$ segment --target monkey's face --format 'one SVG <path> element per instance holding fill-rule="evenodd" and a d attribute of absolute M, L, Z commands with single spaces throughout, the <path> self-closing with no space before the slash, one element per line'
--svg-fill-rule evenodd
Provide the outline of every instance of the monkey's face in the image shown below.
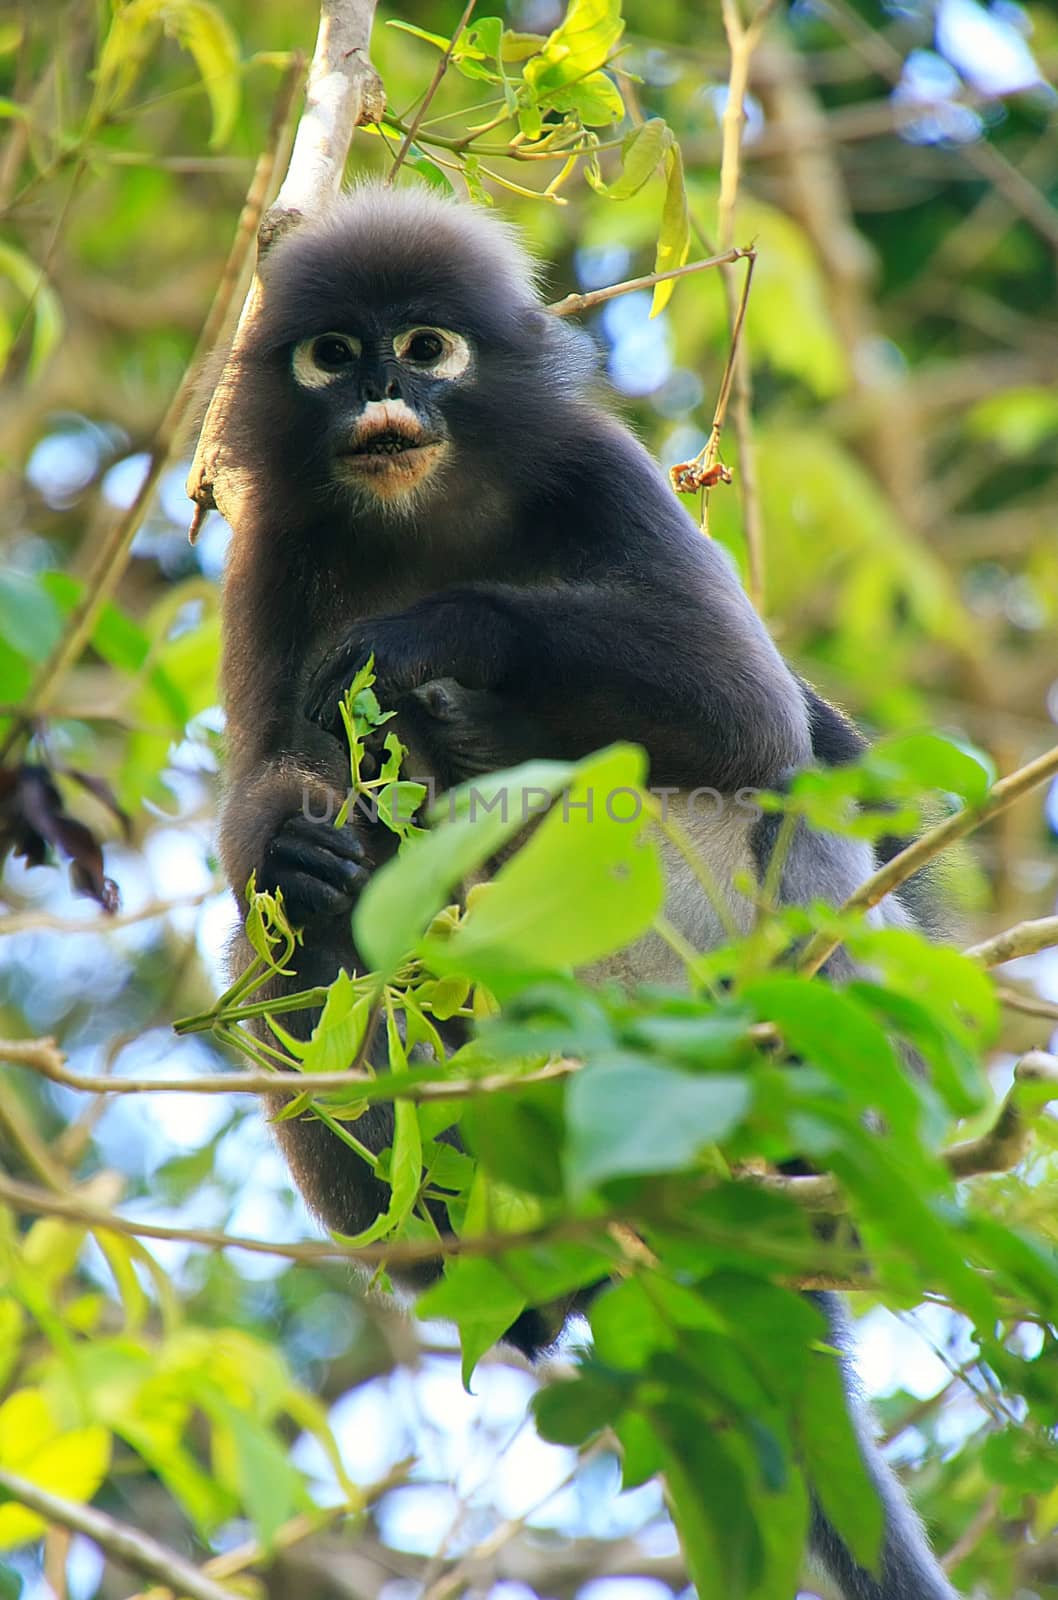
<path fill-rule="evenodd" d="M 446 396 L 453 385 L 471 380 L 474 359 L 469 338 L 451 329 L 422 323 L 390 325 L 359 319 L 359 332 L 336 329 L 298 341 L 291 353 L 291 375 L 298 388 L 312 394 L 326 437 L 332 482 L 391 510 L 400 511 L 419 503 L 453 448 L 444 413 Z"/>
<path fill-rule="evenodd" d="M 446 543 L 465 548 L 474 529 L 483 537 L 504 509 L 548 481 L 552 461 L 569 453 L 568 433 L 555 425 L 555 398 L 573 396 L 585 388 L 595 364 L 581 337 L 544 311 L 533 281 L 533 268 L 505 225 L 488 215 L 415 189 L 365 185 L 339 201 L 327 215 L 304 223 L 277 242 L 262 263 L 262 307 L 241 357 L 249 373 L 239 416 L 232 419 L 261 493 L 263 514 L 277 527 L 292 528 L 303 518 L 316 533 L 341 540 L 353 518 L 359 534 L 393 536 L 393 547 L 420 532 L 435 553 Z"/>

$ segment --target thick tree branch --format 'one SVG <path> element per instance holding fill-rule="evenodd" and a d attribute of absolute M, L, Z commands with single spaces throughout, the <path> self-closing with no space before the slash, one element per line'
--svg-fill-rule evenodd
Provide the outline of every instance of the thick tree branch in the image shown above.
<path fill-rule="evenodd" d="M 368 55 L 376 0 L 323 0 L 317 40 L 287 174 L 275 201 L 263 217 L 257 232 L 259 260 L 277 239 L 304 218 L 321 213 L 340 191 L 352 135 L 357 124 L 381 121 L 385 103 L 384 89 Z M 217 507 L 235 527 L 246 483 L 226 444 L 228 419 L 238 407 L 238 355 L 256 316 L 261 294 L 259 278 L 255 277 L 243 309 L 229 356 L 206 413 L 188 479 L 187 492 L 196 505 L 190 536 L 194 539 L 207 510 Z"/>
<path fill-rule="evenodd" d="M 1012 1169 L 1023 1159 L 1032 1141 L 1032 1121 L 1048 1103 L 1058 1100 L 1058 1058 L 1036 1050 L 1027 1054 L 1015 1067 L 1013 1083 L 1001 1105 L 991 1128 L 978 1137 L 949 1147 L 941 1157 L 954 1179 L 959 1180 Z M 748 1180 L 774 1193 L 780 1193 L 811 1214 L 836 1215 L 847 1209 L 847 1201 L 837 1181 L 829 1175 L 791 1176 L 770 1173 L 749 1175 Z"/>
<path fill-rule="evenodd" d="M 1058 917 L 1048 917 L 1022 922 L 979 944 L 965 948 L 964 954 L 977 960 L 984 966 L 990 968 L 1020 957 L 1037 953 L 1058 944 Z"/>
<path fill-rule="evenodd" d="M 1033 1051 L 1024 1056 L 1014 1068 L 1014 1081 L 1001 1106 L 992 1127 L 984 1134 L 951 1147 L 944 1152 L 943 1158 L 954 1178 L 961 1179 L 983 1174 L 1010 1170 L 1023 1159 L 1031 1144 L 1033 1118 L 1049 1103 L 1058 1099 L 1058 1058 L 1041 1051 Z"/>

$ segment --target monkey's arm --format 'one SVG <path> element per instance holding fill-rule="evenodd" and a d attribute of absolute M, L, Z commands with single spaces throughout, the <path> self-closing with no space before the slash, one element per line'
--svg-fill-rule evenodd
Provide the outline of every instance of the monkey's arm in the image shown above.
<path fill-rule="evenodd" d="M 451 678 L 471 689 L 498 692 L 516 708 L 531 707 L 535 721 L 548 729 L 552 747 L 526 753 L 576 757 L 620 737 L 644 744 L 651 756 L 653 780 L 712 785 L 724 791 L 777 782 L 784 772 L 811 759 L 811 741 L 806 706 L 798 684 L 732 580 L 719 579 L 706 594 L 699 586 L 687 594 L 645 583 L 590 582 L 538 587 L 483 584 L 442 591 L 402 613 L 360 621 L 313 674 L 306 704 L 306 715 L 325 728 L 337 729 L 339 697 L 370 654 L 375 657 L 376 691 L 384 706 L 434 678 Z"/>

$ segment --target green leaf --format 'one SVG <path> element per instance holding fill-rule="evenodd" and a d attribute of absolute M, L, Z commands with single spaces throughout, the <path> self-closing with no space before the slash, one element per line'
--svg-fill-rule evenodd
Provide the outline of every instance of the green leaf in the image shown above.
<path fill-rule="evenodd" d="M 0 276 L 6 276 L 26 302 L 34 320 L 29 362 L 29 377 L 35 377 L 62 336 L 64 325 L 62 306 L 43 269 L 11 244 L 0 240 Z M 10 348 L 10 340 L 6 338 L 4 328 L 0 324 L 0 368 L 6 363 Z"/>
<path fill-rule="evenodd" d="M 934 733 L 919 732 L 881 739 L 865 753 L 862 767 L 884 785 L 902 781 L 917 785 L 920 790 L 933 789 L 949 792 L 958 796 L 970 805 L 982 802 L 995 778 L 994 768 L 987 754 Z"/>
<path fill-rule="evenodd" d="M 221 10 L 206 0 L 168 0 L 163 12 L 166 31 L 182 45 L 194 59 L 211 106 L 212 128 L 209 145 L 212 150 L 223 147 L 230 139 L 239 110 L 241 87 L 238 40 L 230 24 Z"/>
<path fill-rule="evenodd" d="M 6 1387 L 7 1380 L 18 1359 L 25 1330 L 25 1317 L 22 1309 L 17 1300 L 6 1294 L 0 1301 L 0 1387 Z"/>
<path fill-rule="evenodd" d="M 685 264 L 689 251 L 691 232 L 681 149 L 673 142 L 665 153 L 666 173 L 666 190 L 654 267 L 655 272 L 670 271 Z M 673 291 L 675 279 L 654 285 L 650 317 L 658 315 L 668 303 Z"/>
<path fill-rule="evenodd" d="M 92 646 L 105 660 L 131 676 L 139 675 L 150 652 L 150 640 L 146 632 L 114 602 L 107 602 L 95 624 L 91 638 Z M 64 571 L 50 571 L 41 575 L 41 585 L 60 607 L 64 616 L 68 616 L 83 594 L 84 586 L 81 580 Z"/>
<path fill-rule="evenodd" d="M 672 132 L 663 119 L 655 117 L 648 120 L 629 134 L 622 143 L 622 173 L 612 184 L 606 184 L 588 167 L 587 174 L 589 181 L 596 192 L 614 201 L 625 200 L 639 191 L 654 174 L 673 142 Z"/>
<path fill-rule="evenodd" d="M 660 1442 L 673 1517 L 686 1557 L 689 1575 L 701 1595 L 723 1595 L 726 1600 L 740 1600 L 751 1593 L 764 1572 L 765 1548 L 744 1473 L 737 1459 L 696 1406 L 667 1401 L 647 1410 Z"/>
<path fill-rule="evenodd" d="M 222 1424 L 230 1439 L 234 1461 L 236 1487 L 241 1501 L 265 1550 L 270 1549 L 277 1532 L 295 1511 L 305 1506 L 308 1497 L 299 1473 L 291 1461 L 286 1445 L 271 1428 L 248 1411 L 214 1401 L 210 1408 L 214 1421 Z"/>
<path fill-rule="evenodd" d="M 966 417 L 966 429 L 973 437 L 992 441 L 1003 455 L 1017 459 L 1031 455 L 1044 442 L 1058 434 L 1058 397 L 1053 388 L 1041 386 L 1006 388 L 973 406 Z"/>
<path fill-rule="evenodd" d="M 661 1473 L 664 1467 L 664 1458 L 660 1443 L 648 1419 L 636 1410 L 628 1410 L 612 1424 L 621 1447 L 622 1459 L 622 1486 L 627 1489 L 640 1486 Z"/>
<path fill-rule="evenodd" d="M 515 63 L 526 60 L 532 56 L 536 55 L 547 42 L 547 36 L 510 29 L 504 29 L 501 42 L 501 58 L 504 63 Z"/>
<path fill-rule="evenodd" d="M 96 69 L 95 107 L 97 114 L 111 112 L 128 99 L 156 39 L 159 25 L 193 56 L 210 103 L 212 116 L 211 149 L 221 147 L 230 137 L 239 109 L 241 89 L 238 40 L 222 11 L 207 0 L 118 0 Z"/>
<path fill-rule="evenodd" d="M 501 1095 L 480 1096 L 467 1102 L 461 1126 L 472 1150 L 485 1169 L 531 1195 L 557 1198 L 563 1191 L 560 1157 L 564 1085 L 556 1081 L 512 1090 Z"/>
<path fill-rule="evenodd" d="M 0 573 L 0 630 L 5 640 L 22 655 L 35 662 L 44 661 L 57 642 L 62 630 L 62 619 L 58 608 L 41 581 L 16 572 Z"/>
<path fill-rule="evenodd" d="M 557 112 L 575 112 L 583 124 L 593 127 L 609 125 L 623 118 L 625 107 L 619 91 L 610 77 L 604 72 L 598 71 L 563 89 L 550 92 L 540 103 Z"/>
<path fill-rule="evenodd" d="M 454 193 L 454 186 L 445 172 L 424 154 L 417 145 L 411 144 L 406 157 L 406 163 L 428 186 L 446 194 Z"/>
<path fill-rule="evenodd" d="M 919 1113 L 919 1098 L 886 1032 L 857 997 L 824 982 L 777 975 L 753 981 L 744 988 L 741 997 L 757 1008 L 759 1019 L 775 1023 L 782 1034 L 787 1050 L 805 1063 L 821 1068 L 839 1082 L 857 1108 L 885 1111 L 892 1135 L 906 1136 L 915 1127 Z"/>
<path fill-rule="evenodd" d="M 423 40 L 443 52 L 448 49 L 450 39 L 425 30 L 415 25 L 401 20 L 387 19 L 386 26 Z"/>
<path fill-rule="evenodd" d="M 341 1236 L 350 1246 L 359 1247 L 371 1243 L 398 1228 L 410 1215 L 418 1197 L 422 1179 L 422 1141 L 416 1105 L 409 1098 L 401 1097 L 393 1101 L 394 1132 L 389 1164 L 390 1197 L 386 1210 L 358 1234 Z M 391 1072 L 404 1074 L 407 1070 L 407 1059 L 394 1012 L 390 1008 L 387 1013 L 387 1038 L 388 1058 Z"/>
<path fill-rule="evenodd" d="M 89 1501 L 101 1485 L 110 1462 L 110 1432 L 97 1424 L 64 1432 L 57 1423 L 48 1400 L 40 1389 L 21 1389 L 10 1395 L 0 1407 L 0 1466 L 26 1478 L 45 1490 L 80 1504 Z M 46 1529 L 44 1518 L 12 1502 L 0 1506 L 0 1550 L 10 1549 L 37 1539 Z"/>
<path fill-rule="evenodd" d="M 849 1413 L 842 1380 L 839 1353 L 817 1349 L 801 1368 L 795 1428 L 807 1475 L 826 1514 L 861 1566 L 877 1574 L 884 1526 L 884 1514 L 878 1492 L 866 1468 Z"/>
<path fill-rule="evenodd" d="M 980 964 L 952 947 L 931 942 L 911 929 L 861 927 L 851 933 L 848 940 L 850 951 L 865 965 L 870 964 L 890 988 L 916 999 L 971 1049 L 979 1050 L 997 1037 L 1000 1015 L 992 976 Z"/>
<path fill-rule="evenodd" d="M 356 943 L 371 966 L 387 976 L 416 944 L 433 917 L 449 902 L 456 887 L 525 825 L 525 810 L 560 791 L 578 769 L 565 763 L 531 762 L 503 773 L 495 774 L 443 799 L 452 820 L 428 835 L 410 841 L 398 857 L 372 876 L 357 905 L 353 921 Z"/>
<path fill-rule="evenodd" d="M 423 948 L 424 959 L 434 970 L 464 973 L 498 990 L 509 975 L 568 965 L 585 965 L 626 946 L 649 927 L 664 901 L 664 881 L 649 816 L 642 804 L 645 758 L 637 747 L 615 746 L 581 764 L 568 790 L 513 859 L 502 868 L 489 889 L 447 940 L 428 939 Z"/>
<path fill-rule="evenodd" d="M 747 1114 L 752 1096 L 749 1078 L 719 1073 L 697 1076 L 652 1064 L 632 1055 L 594 1062 L 573 1076 L 567 1090 L 567 1135 L 565 1165 L 571 1191 L 578 1194 L 618 1176 L 682 1171 L 692 1166 L 705 1146 L 724 1140 Z"/>
<path fill-rule="evenodd" d="M 314 1073 L 344 1071 L 350 1067 L 360 1047 L 371 1011 L 371 997 L 359 992 L 348 973 L 341 971 L 330 987 L 323 1008 L 307 1045 L 301 1052 L 302 1070 Z"/>
<path fill-rule="evenodd" d="M 526 62 L 523 75 L 541 100 L 552 91 L 561 89 L 575 80 L 583 79 L 604 65 L 621 37 L 624 27 L 620 12 L 620 0 L 571 0 L 564 20 L 550 35 L 539 53 Z"/>
<path fill-rule="evenodd" d="M 443 1279 L 424 1294 L 417 1303 L 417 1315 L 421 1318 L 437 1317 L 454 1322 L 459 1330 L 463 1361 L 463 1382 L 468 1391 L 474 1368 L 481 1358 L 507 1330 L 525 1307 L 525 1296 L 496 1263 L 482 1259 L 448 1260 Z"/>
<path fill-rule="evenodd" d="M 540 1435 L 553 1443 L 571 1446 L 580 1446 L 619 1416 L 632 1392 L 628 1379 L 593 1363 L 582 1367 L 576 1378 L 555 1383 L 537 1393 L 532 1400 L 532 1408 Z"/>

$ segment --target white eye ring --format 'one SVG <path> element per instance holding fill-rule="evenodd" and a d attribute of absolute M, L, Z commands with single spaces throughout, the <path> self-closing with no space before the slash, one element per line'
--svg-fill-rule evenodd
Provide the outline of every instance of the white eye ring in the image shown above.
<path fill-rule="evenodd" d="M 432 378 L 450 381 L 462 375 L 470 365 L 471 354 L 469 345 L 465 338 L 453 331 L 431 326 L 421 325 L 401 331 L 393 340 L 394 354 L 402 361 Z M 416 359 L 412 352 L 416 341 L 424 339 L 438 342 L 441 348 L 431 359 Z"/>
<path fill-rule="evenodd" d="M 293 375 L 300 386 L 311 389 L 322 388 L 345 376 L 348 368 L 360 354 L 362 348 L 360 340 L 350 334 L 335 332 L 327 332 L 299 342 L 293 351 L 292 360 Z M 344 348 L 348 354 L 348 360 L 337 365 L 328 365 L 320 359 L 323 347 L 328 342 L 336 343 Z"/>

